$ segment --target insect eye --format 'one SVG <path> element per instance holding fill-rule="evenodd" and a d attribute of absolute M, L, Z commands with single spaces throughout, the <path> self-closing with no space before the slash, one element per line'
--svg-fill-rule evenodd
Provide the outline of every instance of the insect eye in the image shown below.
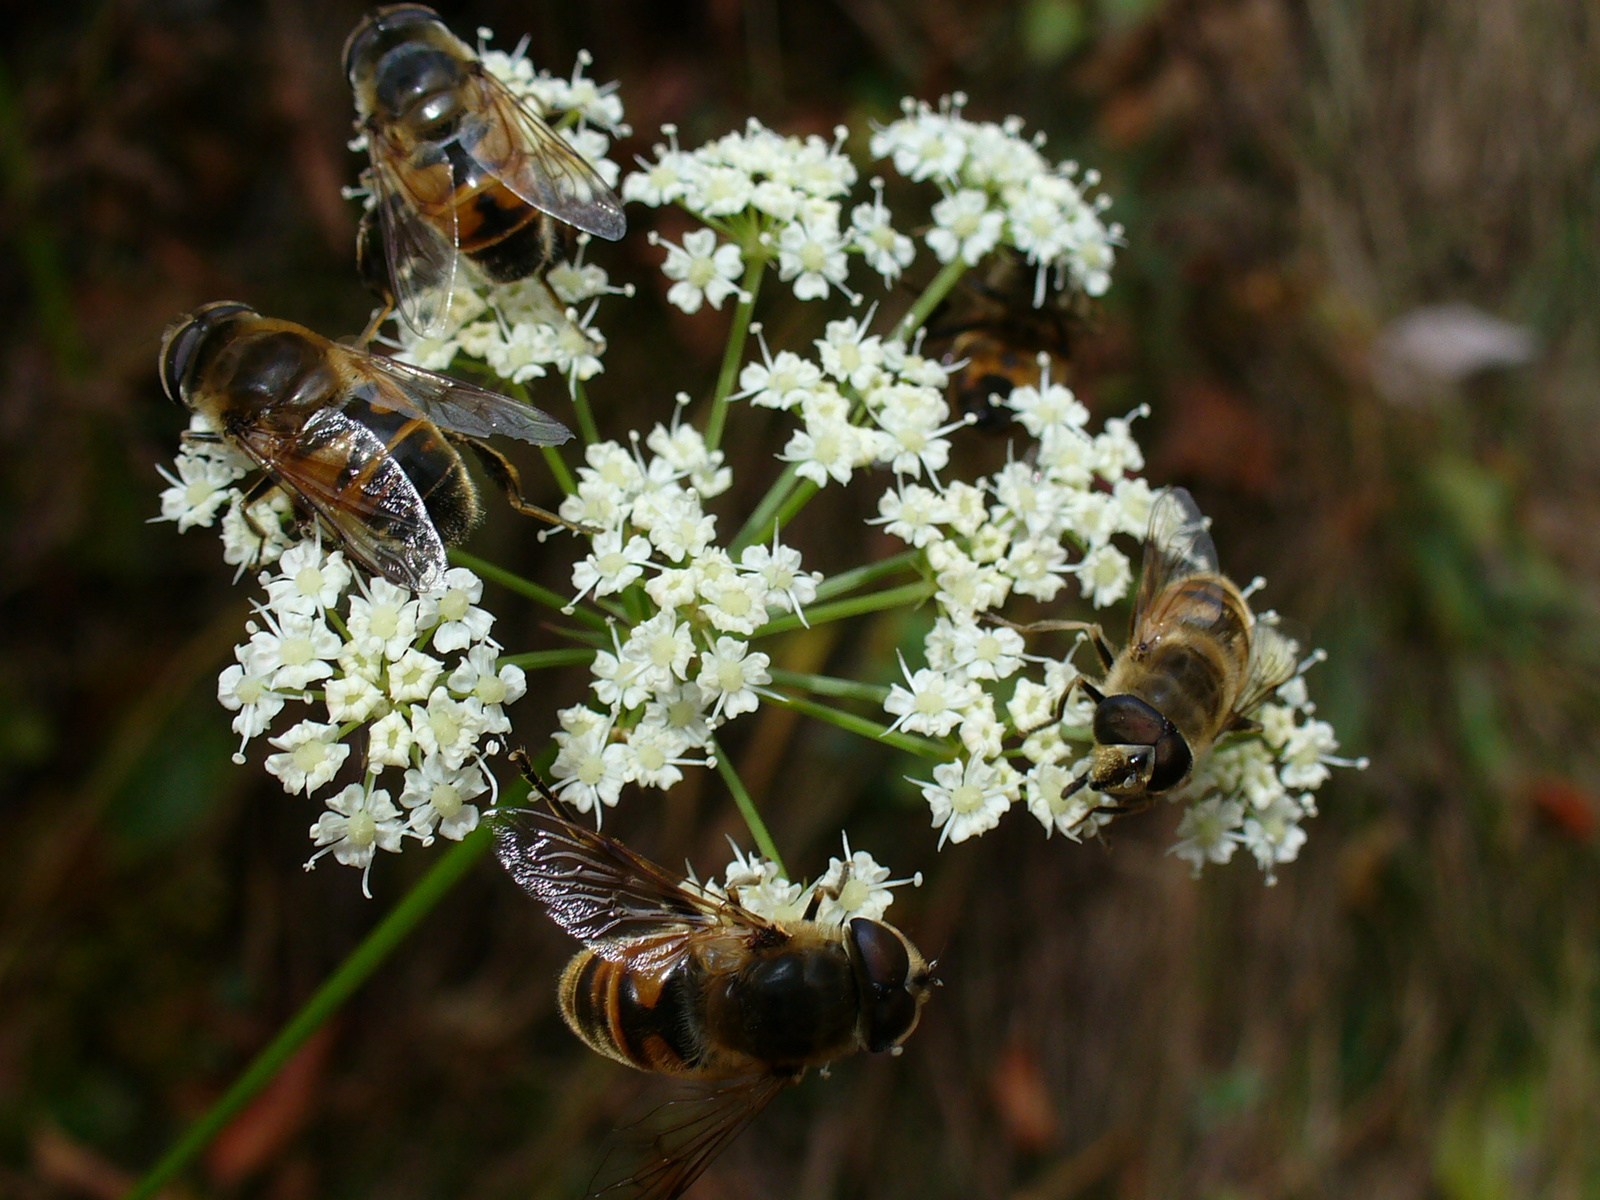
<path fill-rule="evenodd" d="M 163 388 L 169 399 L 176 403 L 183 403 L 181 387 L 196 353 L 203 342 L 218 326 L 234 315 L 255 311 L 245 305 L 234 302 L 217 302 L 205 306 L 170 326 L 164 336 L 160 358 L 160 375 Z"/>
<path fill-rule="evenodd" d="M 1147 786 L 1148 790 L 1158 792 L 1174 787 L 1186 777 L 1192 764 L 1192 753 L 1186 740 L 1174 730 L 1163 735 L 1156 744 L 1154 768 Z"/>
<path fill-rule="evenodd" d="M 862 1025 L 868 1049 L 874 1053 L 890 1049 L 905 1038 L 916 1024 L 920 1007 L 908 987 L 911 966 L 904 940 L 887 925 L 864 918 L 855 918 L 850 922 L 849 933 L 852 960 L 862 1001 Z"/>
<path fill-rule="evenodd" d="M 1133 695 L 1123 694 L 1108 697 L 1097 706 L 1093 723 L 1093 730 L 1096 741 L 1103 745 L 1131 745 L 1156 746 L 1171 728 L 1165 718 L 1153 707 Z"/>
<path fill-rule="evenodd" d="M 354 83 L 353 74 L 358 65 L 367 66 L 379 56 L 380 47 L 385 50 L 396 42 L 395 33 L 409 26 L 439 22 L 438 14 L 432 8 L 416 4 L 400 4 L 375 9 L 365 15 L 347 38 L 342 51 L 342 68 L 347 79 Z"/>

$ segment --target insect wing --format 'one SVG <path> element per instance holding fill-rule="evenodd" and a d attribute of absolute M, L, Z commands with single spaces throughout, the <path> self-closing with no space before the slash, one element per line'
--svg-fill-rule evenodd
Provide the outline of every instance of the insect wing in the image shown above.
<path fill-rule="evenodd" d="M 769 922 L 736 904 L 692 891 L 683 879 L 646 860 L 612 838 L 553 813 L 530 810 L 503 822 L 496 833 L 499 860 L 518 883 L 543 904 L 558 925 L 605 957 L 639 964 L 639 952 L 648 949 L 651 962 L 668 960 L 683 951 L 696 930 L 730 925 L 769 929 Z M 650 941 L 650 947 L 640 947 L 641 938 Z"/>
<path fill-rule="evenodd" d="M 627 228 L 621 203 L 596 170 L 565 139 L 489 73 L 483 72 L 479 78 L 481 103 L 478 111 L 463 121 L 459 143 L 476 164 L 527 203 L 562 222 L 610 241 L 621 239 Z"/>
<path fill-rule="evenodd" d="M 414 484 L 374 432 L 337 410 L 327 409 L 314 413 L 297 433 L 250 428 L 237 436 L 241 447 L 279 482 L 290 490 L 343 539 L 350 556 L 384 577 L 418 592 L 433 590 L 442 580 L 446 567 L 445 548 Z"/>
<path fill-rule="evenodd" d="M 1170 488 L 1162 492 L 1153 503 L 1144 549 L 1139 588 L 1133 609 L 1132 626 L 1135 633 L 1149 620 L 1152 605 L 1174 582 L 1195 575 L 1220 573 L 1216 552 L 1202 514 L 1186 489 Z"/>
<path fill-rule="evenodd" d="M 1233 712 L 1246 717 L 1295 674 L 1298 665 L 1299 647 L 1297 642 L 1274 625 L 1268 624 L 1258 618 L 1253 626 L 1251 648 L 1245 684 Z"/>
<path fill-rule="evenodd" d="M 354 357 L 354 366 L 366 374 L 375 394 L 364 397 L 376 406 L 388 407 L 426 418 L 443 429 L 475 437 L 504 435 L 537 445 L 560 445 L 572 437 L 571 431 L 562 423 L 531 404 L 394 359 L 350 349 L 346 352 Z"/>
<path fill-rule="evenodd" d="M 730 1082 L 711 1091 L 700 1090 L 662 1104 L 638 1122 L 620 1131 L 605 1155 L 587 1194 L 590 1200 L 673 1200 L 687 1190 L 718 1156 L 793 1078 L 782 1075 L 760 1075 Z"/>
<path fill-rule="evenodd" d="M 375 194 L 393 297 L 404 321 L 421 337 L 435 337 L 447 332 L 459 262 L 455 208 L 447 202 L 431 206 L 441 225 L 424 216 L 418 199 L 394 170 L 380 159 L 376 150 L 370 177 Z M 447 160 L 428 169 L 450 173 L 452 169 Z M 447 198 L 453 191 L 453 184 L 443 190 Z"/>

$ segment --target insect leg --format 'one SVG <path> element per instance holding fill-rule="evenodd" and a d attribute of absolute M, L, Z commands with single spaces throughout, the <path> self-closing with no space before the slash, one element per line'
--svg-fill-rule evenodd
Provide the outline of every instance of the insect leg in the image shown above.
<path fill-rule="evenodd" d="M 1052 620 L 1038 621 L 1025 624 L 1014 622 L 994 614 L 988 614 L 986 619 L 1023 633 L 1065 631 L 1086 633 L 1104 670 L 1109 671 L 1115 658 L 1102 628 L 1098 623 L 1069 620 Z"/>
<path fill-rule="evenodd" d="M 395 309 L 395 303 L 392 296 L 386 296 L 384 304 L 374 314 L 355 342 L 355 348 L 364 349 L 370 344 L 378 329 L 392 314 Z"/>
<path fill-rule="evenodd" d="M 602 530 L 572 522 L 525 500 L 522 495 L 520 477 L 512 463 L 498 451 L 480 440 L 461 434 L 447 433 L 446 437 L 453 442 L 470 447 L 493 481 L 502 491 L 511 507 L 523 515 L 531 516 L 587 536 L 595 536 Z"/>

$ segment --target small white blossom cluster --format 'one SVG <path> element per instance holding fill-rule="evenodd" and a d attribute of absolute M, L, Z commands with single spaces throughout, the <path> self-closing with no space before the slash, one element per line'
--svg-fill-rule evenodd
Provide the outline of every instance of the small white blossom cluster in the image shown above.
<path fill-rule="evenodd" d="M 1300 823 L 1317 813 L 1313 792 L 1329 778 L 1331 766 L 1366 768 L 1367 760 L 1336 757 L 1338 743 L 1332 725 L 1315 717 L 1316 705 L 1309 700 L 1303 670 L 1322 656 L 1314 655 L 1296 676 L 1279 688 L 1274 701 L 1262 705 L 1254 715 L 1262 727 L 1260 735 L 1226 740 L 1199 764 L 1181 799 L 1202 798 L 1185 812 L 1172 853 L 1190 862 L 1197 876 L 1206 862 L 1227 863 L 1240 845 L 1249 851 L 1272 883 L 1277 865 L 1295 860 L 1307 836 Z"/>
<path fill-rule="evenodd" d="M 715 517 L 704 512 L 701 502 L 726 490 L 732 478 L 720 452 L 709 452 L 699 431 L 675 421 L 671 428 L 657 425 L 645 441 L 653 457 L 611 441 L 588 446 L 575 493 L 562 502 L 561 516 L 602 531 L 592 537 L 590 553 L 572 568 L 576 599 L 622 596 L 637 619 L 612 624 L 612 649 L 599 651 L 592 666 L 594 707 L 583 703 L 560 712 L 559 753 L 552 768 L 558 794 L 582 812 L 614 805 L 625 782 L 665 789 L 682 778 L 682 767 L 707 761 L 689 756 L 708 747 L 714 730 L 727 720 L 758 708 L 760 689 L 770 681 L 768 655 L 750 650 L 749 638 L 773 617 L 801 611 L 815 596 L 819 576 L 803 570 L 798 552 L 779 543 L 745 548 L 736 561 L 716 543 Z"/>
<path fill-rule="evenodd" d="M 602 371 L 606 340 L 593 323 L 600 298 L 609 294 L 631 295 L 631 288 L 613 286 L 604 268 L 584 261 L 588 235 L 578 234 L 575 258 L 553 264 L 539 276 L 505 285 L 459 282 L 451 306 L 453 330 L 437 337 L 421 338 L 400 321 L 395 347 L 401 359 L 431 370 L 446 370 L 459 352 L 482 362 L 500 379 L 519 384 L 552 372 L 573 384 L 591 379 Z M 613 188 L 621 175 L 618 165 L 608 158 L 613 138 L 629 135 L 615 83 L 599 86 L 583 72 L 593 60 L 586 51 L 580 52 L 570 78 L 535 70 L 525 55 L 525 41 L 509 53 L 479 48 L 486 68 L 535 111 L 552 120 L 556 129 Z M 479 29 L 480 39 L 487 41 L 490 31 Z"/>
<path fill-rule="evenodd" d="M 309 831 L 317 849 L 306 868 L 326 854 L 363 871 L 363 889 L 377 850 L 399 852 L 406 836 L 430 845 L 436 836 L 458 841 L 479 824 L 478 797 L 496 788 L 484 760 L 511 728 L 503 707 L 523 696 L 527 683 L 520 667 L 499 664 L 500 646 L 490 635 L 494 617 L 478 605 L 483 583 L 468 569 L 450 568 L 437 591 L 418 596 L 382 579 L 367 579 L 337 550 L 326 553 L 317 539 L 300 540 L 285 530 L 287 511 L 266 500 L 252 507 L 253 530 L 241 516 L 241 492 L 232 484 L 246 472 L 243 458 L 222 444 L 191 443 L 180 453 L 161 499 L 163 516 L 184 529 L 221 524 L 226 556 L 231 563 L 272 562 L 276 569 L 258 575 L 266 596 L 218 683 L 218 701 L 233 714 L 232 729 L 241 738 L 238 763 L 251 740 L 269 734 L 289 705 L 311 705 L 310 713 L 267 740 L 275 749 L 264 765 L 288 792 L 311 796 L 334 782 L 355 754 L 360 777 L 324 800 L 327 809 Z"/>
<path fill-rule="evenodd" d="M 842 834 L 843 857 L 831 857 L 826 871 L 814 883 L 793 883 L 785 877 L 777 864 L 754 853 L 746 854 L 733 845 L 734 859 L 728 864 L 721 886 L 712 880 L 698 886 L 706 894 L 721 900 L 730 898 L 757 915 L 776 922 L 791 922 L 802 919 L 815 899 L 818 905 L 813 919 L 824 925 L 840 926 L 857 917 L 881 921 L 893 898 L 893 888 L 908 884 L 922 886 L 921 872 L 905 879 L 890 879 L 891 870 L 879 864 L 867 851 L 851 851 L 848 836 Z"/>
<path fill-rule="evenodd" d="M 823 487 L 831 481 L 847 485 L 856 471 L 876 464 L 888 467 L 899 477 L 926 478 L 937 488 L 936 474 L 947 466 L 950 450 L 949 434 L 969 423 L 971 418 L 950 421 L 950 408 L 943 390 L 948 378 L 945 368 L 898 341 L 867 334 L 871 311 L 864 318 L 829 321 L 811 359 L 786 350 L 773 355 L 762 339 L 762 361 L 752 361 L 743 368 L 735 397 L 759 406 L 794 412 L 802 421 L 779 457 L 796 465 L 797 475 Z"/>
<path fill-rule="evenodd" d="M 248 567 L 270 565 L 299 540 L 292 530 L 292 505 L 287 495 L 275 487 L 246 505 L 246 495 L 236 484 L 256 470 L 253 463 L 226 443 L 214 439 L 218 434 L 206 417 L 194 414 L 189 421 L 189 439 L 182 442 L 171 471 L 158 465 L 157 470 L 170 485 L 160 494 L 161 516 L 155 520 L 174 521 L 180 533 L 196 527 L 208 528 L 220 521 L 225 563 L 238 567 L 241 575 Z"/>
<path fill-rule="evenodd" d="M 742 132 L 733 132 L 690 152 L 679 147 L 674 126 L 663 127 L 668 142 L 654 146 L 655 162 L 640 161 L 641 171 L 630 174 L 623 182 L 623 198 L 653 207 L 678 204 L 711 227 L 686 236 L 681 246 L 668 245 L 664 273 L 675 282 L 668 299 L 686 312 L 697 312 L 703 301 L 717 308 L 725 297 L 741 290 L 735 285 L 748 261 L 776 261 L 780 280 L 790 283 L 799 300 L 826 299 L 834 289 L 858 303 L 860 296 L 848 286 L 849 254 L 862 254 L 870 268 L 891 284 L 913 260 L 912 239 L 893 229 L 876 180 L 874 202 L 856 205 L 846 217 L 845 203 L 859 173 L 842 148 L 847 132 L 842 126 L 831 143 L 815 134 L 803 139 L 778 134 L 751 118 Z"/>
<path fill-rule="evenodd" d="M 1051 602 L 1074 577 L 1082 596 L 1098 609 L 1122 600 L 1134 580 L 1133 564 L 1113 539 L 1144 535 L 1156 495 L 1137 473 L 1144 463 L 1128 419 L 1109 419 L 1097 435 L 1088 431 L 1088 411 L 1046 372 L 1039 386 L 1017 387 L 1005 403 L 1037 442 L 1028 456 L 975 481 L 929 486 L 902 478 L 881 497 L 878 524 L 923 552 L 935 583 L 938 617 L 923 643 L 925 665 L 914 672 L 902 662 L 904 685 L 894 685 L 885 703 L 895 729 L 952 742 L 958 758 L 934 768 L 932 780 L 918 781 L 944 845 L 992 830 L 1011 805 L 1022 801 L 1046 829 L 1077 839 L 1111 821 L 1101 796 L 1077 784 L 1087 764 L 1093 705 L 1076 689 L 1063 712 L 1063 697 L 1080 674 L 1072 659 L 1081 641 L 1059 660 L 1028 653 L 1021 632 L 988 619 L 1014 594 Z M 1315 809 L 1309 794 L 1325 780 L 1334 743 L 1331 728 L 1306 716 L 1304 682 L 1298 676 L 1281 691 L 1300 700 L 1262 709 L 1263 735 L 1232 739 L 1201 763 L 1194 780 L 1177 798 L 1193 802 L 1174 851 L 1190 861 L 1226 861 L 1236 844 L 1248 844 L 1265 870 L 1293 858 L 1304 838 L 1297 821 Z M 1244 806 L 1229 807 L 1236 792 L 1247 797 L 1253 814 L 1247 822 Z"/>
<path fill-rule="evenodd" d="M 1083 192 L 1099 182 L 1096 171 L 1079 172 L 1076 162 L 1050 163 L 1039 151 L 1044 137 L 1024 138 L 1022 118 L 1009 117 L 1002 123 L 969 121 L 961 112 L 966 97 L 957 95 L 943 99 L 937 108 L 909 99 L 902 101 L 903 117 L 875 132 L 870 144 L 873 156 L 890 160 L 898 174 L 915 181 L 932 180 L 944 195 L 933 208 L 934 225 L 923 238 L 942 264 L 959 259 L 972 266 L 1001 244 L 1015 248 L 1038 270 L 1035 304 L 1042 303 L 1048 274 L 1055 273 L 1058 288 L 1067 278 L 1091 296 L 1105 294 L 1121 228 L 1101 221 L 1108 197 L 1088 198 Z"/>

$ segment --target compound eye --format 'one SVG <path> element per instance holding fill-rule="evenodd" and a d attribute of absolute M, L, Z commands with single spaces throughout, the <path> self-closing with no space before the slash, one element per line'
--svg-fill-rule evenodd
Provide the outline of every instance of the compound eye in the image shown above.
<path fill-rule="evenodd" d="M 347 80 L 354 84 L 353 74 L 358 65 L 368 65 L 368 60 L 378 57 L 380 42 L 385 50 L 394 44 L 394 32 L 407 26 L 431 23 L 441 23 L 437 13 L 427 6 L 416 4 L 399 4 L 373 9 L 364 16 L 347 38 L 342 51 L 342 67 Z"/>
<path fill-rule="evenodd" d="M 1133 745 L 1156 746 L 1171 727 L 1164 717 L 1153 707 L 1133 695 L 1121 694 L 1108 697 L 1097 706 L 1093 723 L 1093 730 L 1096 741 L 1102 745 Z"/>
<path fill-rule="evenodd" d="M 1155 764 L 1147 786 L 1147 791 L 1160 792 L 1176 786 L 1186 778 L 1192 764 L 1192 753 L 1185 739 L 1175 730 L 1171 730 L 1160 738 L 1155 747 Z"/>
<path fill-rule="evenodd" d="M 890 1049 L 904 1039 L 916 1024 L 919 1006 L 907 987 L 911 964 L 903 939 L 887 925 L 864 918 L 855 918 L 850 922 L 849 935 L 862 1005 L 862 1027 L 868 1049 L 875 1053 Z"/>
<path fill-rule="evenodd" d="M 217 327 L 238 314 L 255 312 L 248 306 L 237 302 L 223 301 L 206 305 L 169 326 L 164 336 L 160 356 L 160 375 L 163 388 L 169 399 L 176 403 L 184 403 L 182 384 L 200 346 Z"/>

